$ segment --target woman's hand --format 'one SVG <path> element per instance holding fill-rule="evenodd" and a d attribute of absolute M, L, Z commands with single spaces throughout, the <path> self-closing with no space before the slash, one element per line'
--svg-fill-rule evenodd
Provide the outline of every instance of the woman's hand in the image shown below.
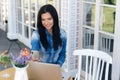
<path fill-rule="evenodd" d="M 32 61 L 35 61 L 40 62 L 40 60 L 36 57 L 32 56 Z"/>

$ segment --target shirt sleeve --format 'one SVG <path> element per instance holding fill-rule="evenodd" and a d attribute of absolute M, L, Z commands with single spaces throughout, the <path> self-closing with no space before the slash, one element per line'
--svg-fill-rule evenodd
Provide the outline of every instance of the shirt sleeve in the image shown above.
<path fill-rule="evenodd" d="M 38 35 L 37 31 L 34 31 L 32 35 L 31 42 L 31 50 L 39 50 L 40 48 L 40 44 L 39 33 Z"/>
<path fill-rule="evenodd" d="M 64 35 L 62 37 L 62 41 L 63 45 L 62 43 L 63 46 L 61 51 L 59 55 L 59 57 L 57 61 L 57 65 L 58 63 L 61 67 L 65 61 L 66 57 L 66 46 L 67 40 L 65 31 L 61 34 Z"/>

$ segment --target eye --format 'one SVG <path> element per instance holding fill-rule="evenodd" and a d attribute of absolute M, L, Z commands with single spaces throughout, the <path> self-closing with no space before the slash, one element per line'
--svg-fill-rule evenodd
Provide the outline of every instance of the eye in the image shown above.
<path fill-rule="evenodd" d="M 52 18 L 48 18 L 48 20 L 52 20 Z"/>
<path fill-rule="evenodd" d="M 42 19 L 42 21 L 45 21 L 45 19 Z"/>

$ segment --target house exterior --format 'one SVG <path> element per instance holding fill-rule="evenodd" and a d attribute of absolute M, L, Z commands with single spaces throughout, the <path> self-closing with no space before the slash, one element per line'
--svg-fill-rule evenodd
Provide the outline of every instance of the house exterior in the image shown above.
<path fill-rule="evenodd" d="M 120 22 L 120 15 L 119 17 L 120 9 L 120 1 L 118 0 L 111 0 L 113 1 L 107 0 L 58 0 L 1 0 L 0 5 L 0 21 L 1 29 L 6 30 L 7 34 L 7 37 L 12 40 L 17 39 L 22 42 L 29 47 L 31 47 L 30 43 L 32 32 L 36 29 L 37 29 L 36 25 L 37 19 L 37 13 L 40 7 L 45 4 L 51 4 L 55 6 L 57 10 L 59 15 L 60 25 L 67 33 L 67 41 L 68 39 L 67 46 L 67 53 L 66 51 L 67 56 L 66 61 L 63 67 L 65 70 L 69 72 L 74 76 L 74 73 L 76 73 L 77 57 L 72 55 L 73 50 L 77 49 L 88 48 L 101 50 L 106 52 L 111 56 L 113 57 L 112 72 L 112 80 L 119 80 L 120 70 L 120 62 L 119 64 L 120 58 L 119 60 L 120 53 L 119 55 L 120 49 L 119 50 L 120 42 L 120 28 L 119 30 Z"/>

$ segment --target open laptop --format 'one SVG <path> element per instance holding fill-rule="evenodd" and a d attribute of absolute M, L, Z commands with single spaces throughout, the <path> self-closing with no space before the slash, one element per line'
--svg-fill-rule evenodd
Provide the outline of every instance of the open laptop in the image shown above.
<path fill-rule="evenodd" d="M 59 65 L 50 64 L 46 63 L 34 62 L 30 62 L 29 65 L 27 72 L 28 74 L 29 80 L 62 80 L 62 75 L 61 70 L 59 66 Z"/>

